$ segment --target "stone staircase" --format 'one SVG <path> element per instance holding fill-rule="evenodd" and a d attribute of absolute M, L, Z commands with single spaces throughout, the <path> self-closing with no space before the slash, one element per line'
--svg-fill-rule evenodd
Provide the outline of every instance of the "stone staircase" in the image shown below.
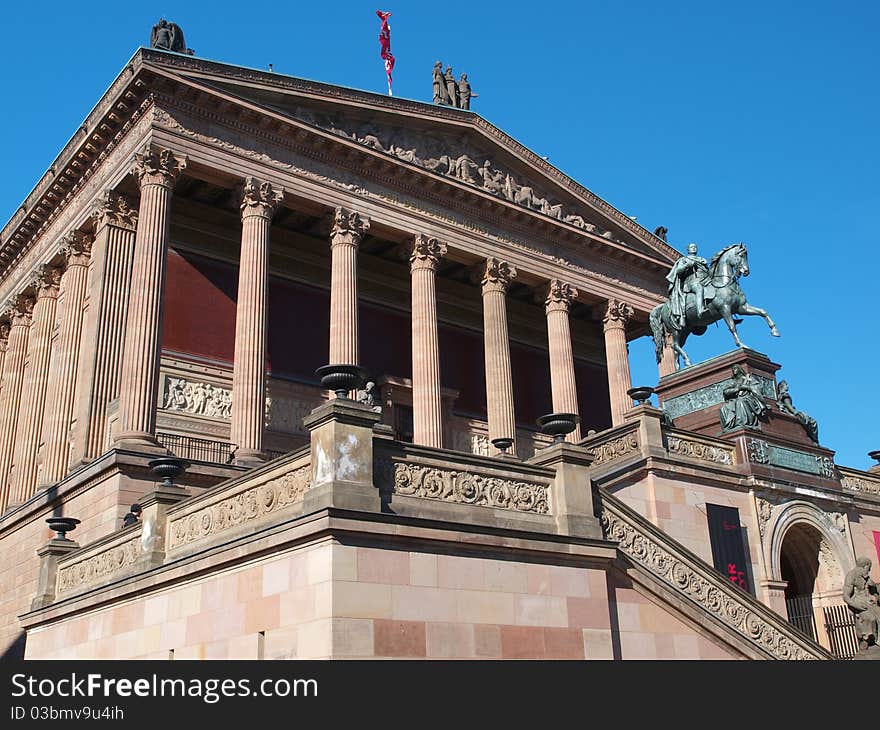
<path fill-rule="evenodd" d="M 657 528 L 646 519 L 600 487 L 602 529 L 606 539 L 616 542 L 621 553 L 628 559 L 625 570 L 631 579 L 676 607 L 728 645 L 732 645 L 747 657 L 783 660 L 834 659 L 831 654 L 803 634 L 753 596 L 727 580 L 712 567 Z"/>

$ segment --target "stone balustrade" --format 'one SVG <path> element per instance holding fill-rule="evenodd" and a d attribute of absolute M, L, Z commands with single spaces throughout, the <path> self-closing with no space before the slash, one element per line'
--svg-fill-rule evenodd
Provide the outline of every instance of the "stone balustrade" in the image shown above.
<path fill-rule="evenodd" d="M 740 635 L 758 652 L 769 658 L 786 660 L 831 659 L 831 655 L 805 637 L 791 624 L 720 574 L 623 503 L 601 489 L 601 522 L 605 538 L 616 542 L 620 551 L 633 563 L 678 596 L 695 604 L 715 620 Z"/>
<path fill-rule="evenodd" d="M 307 447 L 269 463 L 264 467 L 218 486 L 169 510 L 167 517 L 168 553 L 174 555 L 192 547 L 204 548 L 215 540 L 225 541 L 246 531 L 251 532 L 268 523 L 291 517 L 301 512 L 303 497 L 311 482 L 311 466 L 310 451 Z"/>
<path fill-rule="evenodd" d="M 82 592 L 98 585 L 104 585 L 141 569 L 146 558 L 152 550 L 151 535 L 139 524 L 111 534 L 67 555 L 59 560 L 58 564 L 55 591 L 56 600 L 73 594 Z"/>
<path fill-rule="evenodd" d="M 629 423 L 625 425 L 610 429 L 588 437 L 580 443 L 594 452 L 593 467 L 602 467 L 613 462 L 617 462 L 634 455 L 641 455 L 641 449 L 642 445 L 639 432 L 638 423 Z"/>
<path fill-rule="evenodd" d="M 710 438 L 702 435 L 698 436 L 690 433 L 663 428 L 666 447 L 670 458 L 679 457 L 709 464 L 732 467 L 737 463 L 735 445 L 723 440 Z"/>
<path fill-rule="evenodd" d="M 880 499 L 880 478 L 877 474 L 838 466 L 837 468 L 843 488 L 847 491 L 856 493 L 860 496 L 869 498 Z"/>

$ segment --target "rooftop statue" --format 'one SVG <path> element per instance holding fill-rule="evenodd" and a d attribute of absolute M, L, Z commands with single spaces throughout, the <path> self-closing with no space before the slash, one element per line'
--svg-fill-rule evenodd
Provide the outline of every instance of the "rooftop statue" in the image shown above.
<path fill-rule="evenodd" d="M 856 567 L 849 571 L 845 578 L 842 598 L 854 615 L 856 632 L 859 642 L 860 651 L 856 658 L 880 659 L 878 632 L 880 628 L 880 605 L 878 605 L 878 586 L 870 577 L 871 561 L 868 557 L 861 556 L 856 559 Z"/>
<path fill-rule="evenodd" d="M 789 387 L 786 380 L 783 380 L 778 383 L 778 395 L 777 399 L 780 409 L 796 417 L 803 426 L 810 439 L 817 445 L 819 441 L 818 432 L 818 424 L 816 420 L 804 412 L 794 408 L 791 397 L 789 393 Z"/>
<path fill-rule="evenodd" d="M 150 40 L 150 46 L 157 49 L 166 50 L 189 55 L 193 55 L 193 50 L 187 48 L 185 42 L 182 30 L 176 23 L 170 23 L 163 18 L 152 28 Z"/>
<path fill-rule="evenodd" d="M 470 106 L 470 99 L 480 96 L 472 91 L 467 75 L 463 72 L 458 82 L 454 77 L 452 68 L 448 67 L 443 72 L 441 60 L 434 63 L 432 78 L 432 87 L 433 103 L 468 110 Z"/>
<path fill-rule="evenodd" d="M 674 263 L 667 277 L 669 284 L 669 299 L 653 309 L 650 315 L 650 325 L 654 339 L 657 362 L 661 360 L 667 335 L 671 335 L 671 346 L 676 356 L 676 369 L 680 366 L 679 358 L 683 359 L 686 367 L 692 363 L 682 348 L 689 334 L 704 335 L 708 325 L 723 319 L 727 325 L 737 346 L 745 348 L 738 335 L 736 326 L 742 322 L 734 315 L 757 315 L 765 319 L 773 336 L 780 336 L 776 326 L 766 310 L 748 304 L 738 282 L 740 276 L 749 276 L 747 249 L 744 243 L 737 243 L 721 249 L 709 262 L 697 255 L 697 244 L 689 244 L 687 253 Z"/>

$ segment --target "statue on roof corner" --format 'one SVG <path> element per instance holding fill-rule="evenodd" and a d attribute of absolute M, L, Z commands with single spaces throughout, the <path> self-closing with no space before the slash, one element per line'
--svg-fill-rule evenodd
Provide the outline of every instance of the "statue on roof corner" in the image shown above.
<path fill-rule="evenodd" d="M 151 29 L 150 47 L 189 55 L 193 55 L 193 50 L 186 47 L 182 29 L 176 23 L 170 23 L 163 18 Z"/>
<path fill-rule="evenodd" d="M 433 68 L 432 81 L 433 104 L 449 106 L 466 110 L 470 109 L 470 99 L 480 96 L 472 91 L 467 75 L 463 72 L 458 82 L 454 77 L 452 67 L 447 67 L 445 73 L 442 69 L 442 61 L 436 61 Z"/>
<path fill-rule="evenodd" d="M 737 325 L 743 322 L 736 315 L 762 316 L 765 320 L 773 336 L 780 336 L 777 327 L 766 310 L 748 304 L 738 281 L 740 277 L 749 275 L 748 252 L 744 243 L 735 243 L 724 248 L 713 256 L 710 262 L 698 256 L 696 244 L 689 245 L 688 252 L 674 263 L 667 276 L 669 283 L 669 299 L 651 310 L 649 321 L 654 341 L 657 363 L 661 361 L 668 334 L 671 347 L 676 356 L 676 370 L 680 367 L 680 359 L 687 367 L 692 364 L 682 347 L 690 334 L 703 335 L 709 325 L 723 319 L 727 325 L 737 346 L 747 348 L 738 336 Z"/>

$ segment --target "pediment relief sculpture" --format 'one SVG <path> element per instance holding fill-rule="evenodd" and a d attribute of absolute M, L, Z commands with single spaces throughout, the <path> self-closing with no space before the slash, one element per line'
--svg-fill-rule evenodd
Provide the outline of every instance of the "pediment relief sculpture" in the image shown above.
<path fill-rule="evenodd" d="M 590 222 L 560 201 L 538 190 L 532 181 L 512 172 L 492 159 L 491 154 L 481 151 L 464 139 L 453 141 L 446 137 L 398 127 L 381 128 L 373 123 L 342 119 L 342 115 L 318 113 L 310 109 L 299 107 L 283 110 L 304 122 L 367 147 L 482 190 L 500 198 L 610 240 L 620 241 L 611 231 Z"/>

